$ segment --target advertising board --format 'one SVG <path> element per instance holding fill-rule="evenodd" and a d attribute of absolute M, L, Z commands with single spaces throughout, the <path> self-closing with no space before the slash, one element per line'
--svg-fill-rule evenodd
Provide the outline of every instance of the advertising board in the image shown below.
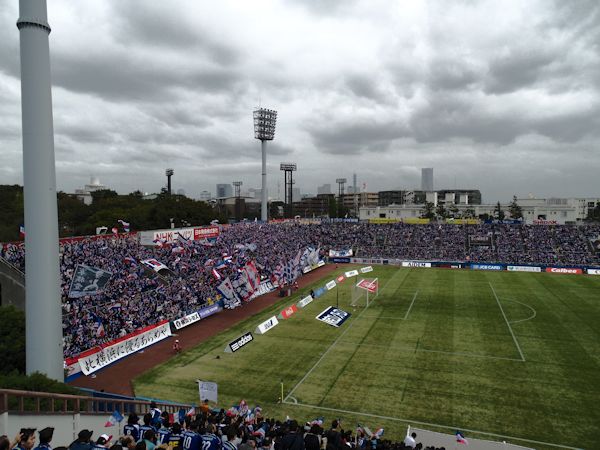
<path fill-rule="evenodd" d="M 253 336 L 251 332 L 247 332 L 229 343 L 225 349 L 226 352 L 235 352 L 252 341 L 254 340 Z"/>
<path fill-rule="evenodd" d="M 173 321 L 173 324 L 177 330 L 181 329 L 198 321 L 201 319 L 199 313 L 195 312 L 180 318 Z"/>
<path fill-rule="evenodd" d="M 408 261 L 403 261 L 402 263 L 402 267 L 414 267 L 427 268 L 431 268 L 432 264 L 428 262 Z"/>
<path fill-rule="evenodd" d="M 501 271 L 503 270 L 503 266 L 499 265 L 485 264 L 471 264 L 470 266 L 472 270 L 476 270 L 497 271 Z"/>
<path fill-rule="evenodd" d="M 582 274 L 584 270 L 577 268 L 561 268 L 549 267 L 544 270 L 548 273 L 569 274 Z"/>
<path fill-rule="evenodd" d="M 542 272 L 541 267 L 531 266 L 516 266 L 510 265 L 506 267 L 508 271 L 523 272 Z"/>
<path fill-rule="evenodd" d="M 262 323 L 258 325 L 255 331 L 255 333 L 260 334 L 264 334 L 268 331 L 276 326 L 279 322 L 276 316 L 273 316 L 269 318 L 269 319 Z"/>
<path fill-rule="evenodd" d="M 339 327 L 349 318 L 351 314 L 335 307 L 330 306 L 317 315 L 316 319 L 323 322 L 335 327 Z"/>

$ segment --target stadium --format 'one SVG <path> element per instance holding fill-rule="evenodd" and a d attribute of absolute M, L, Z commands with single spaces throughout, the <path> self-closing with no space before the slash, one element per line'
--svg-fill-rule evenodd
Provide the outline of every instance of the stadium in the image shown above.
<path fill-rule="evenodd" d="M 599 448 L 600 398 L 600 198 L 575 196 L 575 190 L 596 189 L 597 101 L 596 58 L 598 6 L 547 8 L 528 2 L 492 12 L 496 5 L 458 2 L 395 5 L 351 0 L 343 5 L 276 0 L 248 5 L 225 1 L 208 6 L 185 1 L 177 8 L 130 2 L 88 2 L 85 7 L 56 0 L 58 33 L 51 75 L 47 0 L 20 0 L 16 26 L 0 58 L 0 143 L 7 158 L 0 170 L 0 360 L 0 450 L 325 450 L 568 449 Z M 266 153 L 300 160 L 279 163 L 285 186 L 276 195 Z M 294 186 L 336 179 L 337 195 L 326 182 L 313 197 Z M 483 203 L 481 190 L 456 184 L 479 182 L 489 197 L 513 197 L 512 203 Z M 95 174 L 83 189 L 73 188 L 94 168 L 124 195 L 102 185 Z M 444 168 L 443 182 L 454 189 L 434 189 L 433 162 Z M 514 192 L 532 187 L 549 196 L 518 199 Z M 13 31 L 16 6 L 0 11 L 0 34 L 9 15 Z M 277 111 L 261 106 L 264 94 L 287 115 L 281 123 Z M 361 168 L 360 184 L 356 172 L 350 187 L 344 171 Z M 286 141 L 274 144 L 276 125 Z M 421 189 L 413 187 L 421 166 Z M 214 181 L 216 196 L 203 189 Z M 15 124 L 19 101 L 22 128 Z M 367 189 L 367 180 L 382 190 Z"/>

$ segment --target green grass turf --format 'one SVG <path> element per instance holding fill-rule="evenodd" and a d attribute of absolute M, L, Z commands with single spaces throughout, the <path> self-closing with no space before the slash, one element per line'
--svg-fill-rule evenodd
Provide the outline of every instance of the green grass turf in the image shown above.
<path fill-rule="evenodd" d="M 136 395 L 186 402 L 198 402 L 197 379 L 219 382 L 219 403 L 226 408 L 244 398 L 252 405 L 260 404 L 268 416 L 291 416 L 305 421 L 324 415 L 327 421 L 341 416 L 348 429 L 361 422 L 373 429 L 385 425 L 387 437 L 401 438 L 408 424 L 428 423 L 420 427 L 450 433 L 453 427 L 583 448 L 600 448 L 600 277 L 433 269 L 405 269 L 383 266 L 366 275 L 380 278 L 379 298 L 354 309 L 351 304 L 353 281 L 346 281 L 297 313 L 234 354 L 224 353 L 225 344 L 301 298 L 308 288 L 189 351 L 148 372 L 134 381 Z M 339 307 L 353 314 L 339 329 L 315 320 L 316 315 L 339 298 Z M 514 443 L 537 448 L 546 446 L 508 439 Z M 286 403 L 277 404 L 282 382 Z M 320 287 L 333 276 L 316 283 Z M 471 430 L 466 436 L 479 436 Z M 503 439 L 478 435 L 493 440 Z"/>

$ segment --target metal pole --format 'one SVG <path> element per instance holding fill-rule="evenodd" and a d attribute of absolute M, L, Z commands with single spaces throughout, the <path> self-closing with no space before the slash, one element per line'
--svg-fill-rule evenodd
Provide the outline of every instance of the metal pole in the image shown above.
<path fill-rule="evenodd" d="M 267 222 L 268 218 L 268 214 L 267 207 L 268 209 L 267 198 L 267 180 L 266 157 L 266 140 L 261 140 L 262 160 L 262 184 L 261 219 L 263 222 Z"/>
<path fill-rule="evenodd" d="M 61 310 L 57 202 L 53 126 L 49 45 L 50 28 L 47 22 L 46 0 L 20 0 L 20 16 L 17 23 L 20 34 L 23 156 L 24 202 L 26 258 L 26 369 L 28 374 L 38 371 L 55 380 L 64 381 Z"/>

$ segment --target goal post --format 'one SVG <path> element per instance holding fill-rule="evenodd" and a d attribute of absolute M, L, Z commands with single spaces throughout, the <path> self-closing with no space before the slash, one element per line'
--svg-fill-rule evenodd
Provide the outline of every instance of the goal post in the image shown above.
<path fill-rule="evenodd" d="M 371 301 L 378 296 L 379 288 L 378 277 L 373 279 L 362 279 L 357 282 L 354 286 L 351 305 L 352 307 L 361 306 L 363 297 L 365 300 L 365 306 L 368 307 L 369 305 L 369 301 Z"/>

